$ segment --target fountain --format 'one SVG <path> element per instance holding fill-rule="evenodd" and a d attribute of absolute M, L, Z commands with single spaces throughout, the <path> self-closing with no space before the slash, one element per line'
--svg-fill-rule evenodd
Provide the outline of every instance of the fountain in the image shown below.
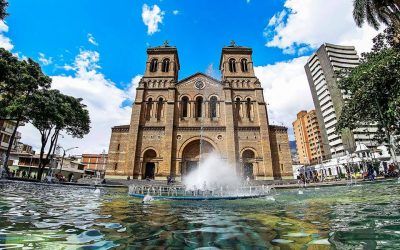
<path fill-rule="evenodd" d="M 155 200 L 165 199 L 170 200 L 229 200 L 251 198 L 264 197 L 270 195 L 273 190 L 272 187 L 263 185 L 259 186 L 253 186 L 248 183 L 237 176 L 235 172 L 235 168 L 226 162 L 216 153 L 210 153 L 202 158 L 198 168 L 187 175 L 183 181 L 183 185 L 131 185 L 129 188 L 129 193 L 131 196 L 143 199 L 144 198 L 150 196 Z"/>

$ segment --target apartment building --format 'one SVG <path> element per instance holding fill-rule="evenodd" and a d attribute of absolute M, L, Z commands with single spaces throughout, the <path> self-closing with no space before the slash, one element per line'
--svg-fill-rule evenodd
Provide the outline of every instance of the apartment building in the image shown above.
<path fill-rule="evenodd" d="M 306 64 L 305 68 L 315 107 L 317 118 L 321 131 L 322 145 L 328 145 L 327 157 L 331 156 L 335 158 L 344 155 L 348 152 L 353 152 L 358 144 L 363 144 L 369 147 L 376 147 L 376 141 L 372 140 L 376 131 L 376 127 L 372 125 L 367 125 L 352 131 L 344 131 L 338 135 L 335 128 L 343 108 L 346 97 L 340 89 L 338 85 L 337 71 L 357 67 L 359 64 L 359 58 L 354 46 L 344 46 L 324 43 L 317 51 L 311 55 Z"/>
<path fill-rule="evenodd" d="M 318 121 L 315 109 L 308 112 L 304 110 L 297 113 L 297 119 L 293 122 L 293 126 L 297 149 L 298 157 L 300 164 L 314 164 L 323 161 L 326 157 L 326 153 L 328 149 L 329 151 L 328 145 L 323 145 L 321 132 Z"/>

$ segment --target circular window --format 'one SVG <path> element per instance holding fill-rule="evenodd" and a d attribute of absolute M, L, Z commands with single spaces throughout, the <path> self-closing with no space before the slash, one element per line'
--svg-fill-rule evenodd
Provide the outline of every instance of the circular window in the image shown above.
<path fill-rule="evenodd" d="M 218 135 L 217 138 L 218 140 L 222 140 L 223 138 L 223 136 L 222 135 Z"/>
<path fill-rule="evenodd" d="M 195 84 L 195 88 L 198 89 L 203 89 L 205 86 L 204 82 L 200 80 L 198 81 L 196 81 Z"/>

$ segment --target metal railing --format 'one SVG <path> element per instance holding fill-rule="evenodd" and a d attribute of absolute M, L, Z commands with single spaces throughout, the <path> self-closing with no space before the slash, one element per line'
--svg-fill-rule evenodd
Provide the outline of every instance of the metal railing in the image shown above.
<path fill-rule="evenodd" d="M 224 187 L 222 186 L 214 188 L 196 189 L 197 190 L 188 189 L 184 186 L 169 186 L 161 185 L 157 186 L 147 185 L 130 185 L 129 188 L 129 195 L 147 195 L 163 197 L 225 197 L 235 197 L 258 196 L 262 196 L 267 195 L 275 191 L 274 186 L 264 186 L 266 185 L 256 186 Z"/>

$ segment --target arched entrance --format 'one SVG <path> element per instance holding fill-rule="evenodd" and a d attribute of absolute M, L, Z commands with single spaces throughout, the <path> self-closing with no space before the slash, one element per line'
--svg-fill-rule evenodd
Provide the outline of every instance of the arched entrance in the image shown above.
<path fill-rule="evenodd" d="M 183 177 L 187 175 L 198 167 L 200 159 L 204 157 L 208 154 L 214 151 L 215 151 L 215 149 L 212 144 L 207 141 L 198 139 L 200 140 L 195 140 L 186 145 L 182 153 L 182 157 L 181 174 Z"/>
<path fill-rule="evenodd" d="M 143 156 L 143 162 L 142 179 L 154 179 L 155 177 L 155 172 L 156 168 L 155 161 L 154 161 L 157 156 L 156 152 L 152 149 L 147 149 L 149 150 L 146 150 Z"/>
<path fill-rule="evenodd" d="M 252 150 L 248 149 L 247 149 L 242 152 L 242 156 L 243 174 L 243 178 L 245 179 L 249 178 L 250 179 L 254 179 L 254 167 L 253 163 L 255 159 L 255 154 Z"/>

